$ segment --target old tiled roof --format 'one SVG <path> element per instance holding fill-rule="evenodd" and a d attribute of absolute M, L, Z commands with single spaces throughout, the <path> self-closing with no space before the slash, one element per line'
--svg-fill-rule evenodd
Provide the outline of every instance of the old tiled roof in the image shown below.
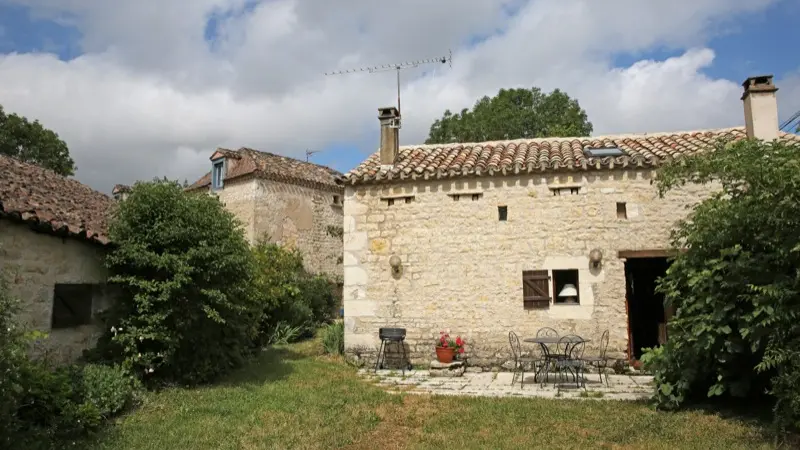
<path fill-rule="evenodd" d="M 5 156 L 0 156 L 0 216 L 36 225 L 37 229 L 59 235 L 73 236 L 104 244 L 108 243 L 106 216 L 113 201 L 110 197 L 72 179 L 59 175 L 52 171 Z"/>
<path fill-rule="evenodd" d="M 345 175 L 346 182 L 351 184 L 374 183 L 402 180 L 434 179 L 531 173 L 599 170 L 630 168 L 652 168 L 670 159 L 711 149 L 718 139 L 741 139 L 747 137 L 743 127 L 721 129 L 670 133 L 592 137 L 528 139 L 465 144 L 443 144 L 401 147 L 394 165 L 387 167 L 381 167 L 378 151 Z M 588 157 L 584 151 L 588 148 L 616 148 L 620 149 L 625 154 L 618 156 Z M 780 139 L 790 139 L 800 143 L 800 136 L 782 133 Z"/>
<path fill-rule="evenodd" d="M 341 189 L 343 175 L 339 172 L 327 167 L 271 153 L 259 151 L 247 148 L 242 148 L 238 150 L 218 149 L 216 153 L 221 153 L 228 159 L 224 181 L 251 176 L 270 179 L 283 182 L 317 188 Z M 209 187 L 211 181 L 211 173 L 209 172 L 186 189 L 191 190 Z"/>

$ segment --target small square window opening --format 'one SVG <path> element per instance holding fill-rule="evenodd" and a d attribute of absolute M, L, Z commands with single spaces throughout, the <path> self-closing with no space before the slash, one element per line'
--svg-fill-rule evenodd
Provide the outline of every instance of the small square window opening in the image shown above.
<path fill-rule="evenodd" d="M 56 329 L 70 328 L 90 324 L 92 319 L 92 303 L 93 285 L 89 284 L 56 284 L 54 290 L 53 303 L 51 321 L 51 328 Z"/>
<path fill-rule="evenodd" d="M 334 195 L 333 198 L 333 204 L 335 205 L 339 205 L 340 203 L 340 197 L 338 195 Z"/>
<path fill-rule="evenodd" d="M 412 203 L 412 202 L 414 199 L 414 197 L 405 197 L 404 199 L 406 204 Z"/>
<path fill-rule="evenodd" d="M 482 194 L 476 193 L 478 194 L 472 194 L 472 201 L 477 201 L 481 198 Z"/>
<path fill-rule="evenodd" d="M 616 205 L 616 210 L 617 218 L 622 219 L 627 219 L 627 210 L 626 203 L 624 202 L 617 202 Z"/>
<path fill-rule="evenodd" d="M 553 292 L 554 304 L 580 304 L 578 270 L 576 269 L 568 269 L 566 270 L 553 270 Z"/>
<path fill-rule="evenodd" d="M 498 206 L 498 213 L 499 221 L 507 221 L 508 212 L 507 207 L 508 206 Z"/>
<path fill-rule="evenodd" d="M 459 201 L 460 199 L 460 195 L 454 195 L 452 196 L 453 200 L 454 201 Z"/>
<path fill-rule="evenodd" d="M 393 206 L 395 201 L 393 200 L 395 199 L 388 199 L 387 201 L 387 205 L 389 206 Z"/>

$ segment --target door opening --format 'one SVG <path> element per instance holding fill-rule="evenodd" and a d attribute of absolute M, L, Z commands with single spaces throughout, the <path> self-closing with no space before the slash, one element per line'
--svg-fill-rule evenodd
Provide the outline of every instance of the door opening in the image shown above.
<path fill-rule="evenodd" d="M 629 359 L 638 361 L 642 355 L 642 348 L 653 347 L 663 344 L 666 340 L 666 324 L 673 314 L 672 308 L 665 310 L 663 294 L 656 292 L 657 279 L 665 275 L 669 262 L 666 257 L 648 257 L 646 258 L 628 258 L 625 263 L 629 340 Z"/>

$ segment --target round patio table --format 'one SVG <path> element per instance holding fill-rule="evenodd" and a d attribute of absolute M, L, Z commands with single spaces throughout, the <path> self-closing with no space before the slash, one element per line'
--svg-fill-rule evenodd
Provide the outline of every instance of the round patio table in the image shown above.
<path fill-rule="evenodd" d="M 542 371 L 549 367 L 549 362 L 554 359 L 566 358 L 569 353 L 569 345 L 565 350 L 565 352 L 562 356 L 561 354 L 555 355 L 550 352 L 548 345 L 557 344 L 563 341 L 574 345 L 575 344 L 589 342 L 592 340 L 576 336 L 553 337 L 551 336 L 540 336 L 542 337 L 524 338 L 523 342 L 528 343 L 539 344 L 542 350 L 546 364 L 542 365 L 537 371 L 534 377 L 534 381 L 538 380 Z"/>

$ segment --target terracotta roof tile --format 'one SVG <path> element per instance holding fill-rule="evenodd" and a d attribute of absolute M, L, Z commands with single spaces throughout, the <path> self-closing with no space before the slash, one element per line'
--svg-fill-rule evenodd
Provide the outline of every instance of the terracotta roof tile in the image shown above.
<path fill-rule="evenodd" d="M 113 201 L 109 196 L 94 190 L 76 180 L 59 175 L 52 171 L 5 156 L 0 156 L 0 216 L 38 225 L 44 230 L 60 235 L 67 235 L 77 237 L 104 244 L 108 243 L 106 218 Z"/>
<path fill-rule="evenodd" d="M 214 153 L 222 153 L 227 159 L 224 180 L 228 180 L 248 176 L 260 177 L 288 183 L 308 186 L 317 188 L 321 187 L 338 190 L 342 188 L 343 175 L 339 172 L 327 167 L 267 152 L 260 151 L 248 148 L 241 148 L 237 150 L 219 149 Z M 210 171 L 186 189 L 191 190 L 208 187 L 211 182 L 211 175 Z"/>
<path fill-rule="evenodd" d="M 346 182 L 353 184 L 376 183 L 411 179 L 450 178 L 499 174 L 619 169 L 623 167 L 654 168 L 664 161 L 710 149 L 720 138 L 738 140 L 746 136 L 744 127 L 721 129 L 639 135 L 625 135 L 571 138 L 548 138 L 461 144 L 406 146 L 401 147 L 395 164 L 390 168 L 381 168 L 378 151 L 345 175 Z M 588 148 L 619 148 L 624 155 L 590 157 L 584 152 Z M 780 138 L 794 140 L 800 143 L 800 136 L 782 133 Z"/>

